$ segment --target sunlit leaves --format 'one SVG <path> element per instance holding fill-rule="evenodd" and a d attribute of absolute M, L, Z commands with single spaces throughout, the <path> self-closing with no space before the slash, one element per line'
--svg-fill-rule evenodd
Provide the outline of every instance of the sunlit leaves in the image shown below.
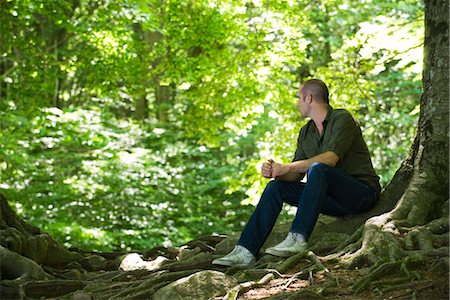
<path fill-rule="evenodd" d="M 1 7 L 0 80 L 1 152 L 0 150 L 1 189 L 14 200 L 19 211 L 31 222 L 49 231 L 67 244 L 99 249 L 144 248 L 157 244 L 186 241 L 200 233 L 227 232 L 240 229 L 250 210 L 240 204 L 255 203 L 266 181 L 257 173 L 262 160 L 270 158 L 285 162 L 292 160 L 298 130 L 305 123 L 296 111 L 295 98 L 299 82 L 310 77 L 323 78 L 330 86 L 332 106 L 348 108 L 360 122 L 383 184 L 387 183 L 405 156 L 414 134 L 420 93 L 421 51 L 423 6 L 419 1 L 281 1 L 191 0 L 57 1 L 25 0 L 5 2 Z M 163 102 L 159 96 L 162 87 L 168 92 Z"/>
<path fill-rule="evenodd" d="M 10 151 L 5 159 L 8 166 L 15 166 L 2 171 L 2 187 L 11 199 L 20 199 L 18 206 L 24 217 L 30 222 L 39 226 L 67 244 L 100 249 L 139 248 L 161 243 L 169 244 L 173 241 L 191 239 L 199 232 L 219 232 L 228 228 L 234 230 L 243 221 L 242 213 L 225 216 L 223 208 L 234 209 L 239 205 L 240 194 L 225 195 L 226 184 L 222 175 L 235 168 L 225 165 L 225 158 L 233 154 L 233 148 L 224 151 L 223 164 L 217 159 L 218 149 L 211 149 L 188 140 L 181 141 L 177 131 L 143 126 L 131 121 L 117 120 L 111 115 L 92 110 L 73 110 L 46 109 L 29 124 L 28 132 L 14 138 L 33 137 L 26 148 L 20 152 Z M 13 148 L 11 143 L 23 141 L 3 138 L 2 142 Z M 221 205 L 225 199 L 229 199 L 227 205 Z M 101 134 L 99 141 L 93 142 Z"/>

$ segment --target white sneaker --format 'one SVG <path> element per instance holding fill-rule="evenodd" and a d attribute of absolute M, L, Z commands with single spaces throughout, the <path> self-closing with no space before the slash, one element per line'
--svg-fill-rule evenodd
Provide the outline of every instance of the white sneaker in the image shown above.
<path fill-rule="evenodd" d="M 288 257 L 298 253 L 301 253 L 306 251 L 307 244 L 302 234 L 299 233 L 289 232 L 285 240 L 275 246 L 266 249 L 265 253 L 281 257 Z"/>
<path fill-rule="evenodd" d="M 244 247 L 240 245 L 236 245 L 232 251 L 227 255 L 221 258 L 216 259 L 212 261 L 212 264 L 228 266 L 246 266 L 255 263 L 256 260 L 254 255 L 247 249 Z"/>

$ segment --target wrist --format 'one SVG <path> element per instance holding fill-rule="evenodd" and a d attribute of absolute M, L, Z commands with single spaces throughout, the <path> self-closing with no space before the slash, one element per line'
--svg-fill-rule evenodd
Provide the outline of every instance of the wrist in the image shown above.
<path fill-rule="evenodd" d="M 296 162 L 289 163 L 289 172 L 292 172 L 299 173 L 303 172 L 302 168 L 303 161 L 294 161 Z"/>
<path fill-rule="evenodd" d="M 293 163 L 290 163 L 286 164 L 287 168 L 286 167 L 287 172 L 291 172 L 295 170 L 295 167 Z"/>

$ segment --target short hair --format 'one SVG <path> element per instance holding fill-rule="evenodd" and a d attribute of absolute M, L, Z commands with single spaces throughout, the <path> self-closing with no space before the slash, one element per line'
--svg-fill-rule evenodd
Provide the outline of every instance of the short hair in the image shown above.
<path fill-rule="evenodd" d="M 312 95 L 318 102 L 323 103 L 329 104 L 329 91 L 327 86 L 322 80 L 318 79 L 311 79 L 306 81 L 302 84 L 302 88 Z"/>

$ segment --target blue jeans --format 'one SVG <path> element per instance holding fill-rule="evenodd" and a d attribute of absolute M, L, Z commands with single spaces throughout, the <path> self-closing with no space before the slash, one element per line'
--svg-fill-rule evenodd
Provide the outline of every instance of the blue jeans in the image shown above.
<path fill-rule="evenodd" d="M 375 189 L 349 175 L 342 170 L 320 163 L 313 163 L 307 173 L 307 183 L 299 182 L 290 182 L 279 180 L 273 180 L 268 183 L 256 208 L 242 233 L 238 243 L 246 248 L 256 256 L 270 233 L 282 208 L 284 202 L 297 207 L 297 212 L 290 231 L 302 234 L 307 240 L 311 234 L 320 213 L 333 216 L 342 216 L 358 214 L 368 210 L 374 205 L 378 198 L 378 194 Z"/>

